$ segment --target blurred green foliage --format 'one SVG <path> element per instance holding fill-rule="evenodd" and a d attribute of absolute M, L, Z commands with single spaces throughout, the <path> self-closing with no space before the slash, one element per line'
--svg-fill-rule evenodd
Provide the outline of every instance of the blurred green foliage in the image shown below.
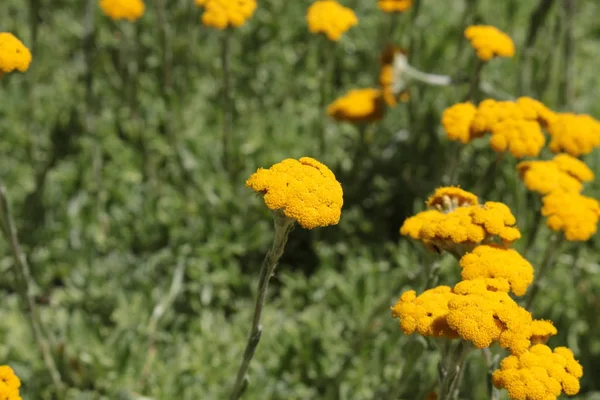
<path fill-rule="evenodd" d="M 38 285 L 36 295 L 46 326 L 57 339 L 53 347 L 71 399 L 223 399 L 232 384 L 250 326 L 258 268 L 272 237 L 271 219 L 260 198 L 244 187 L 244 180 L 256 169 L 290 157 L 313 156 L 331 167 L 344 185 L 345 204 L 340 225 L 311 231 L 294 230 L 271 287 L 262 340 L 252 365 L 247 399 L 419 399 L 435 388 L 438 351 L 432 341 L 402 335 L 388 309 L 403 290 L 424 288 L 426 269 L 435 264 L 441 282 L 452 284 L 458 279 L 456 262 L 447 256 L 437 258 L 397 234 L 403 219 L 423 208 L 423 201 L 437 185 L 455 183 L 488 199 L 509 203 L 526 235 L 536 213 L 515 173 L 515 160 L 506 157 L 490 185 L 482 185 L 481 176 L 495 156 L 484 142 L 462 149 L 457 181 L 443 180 L 460 147 L 445 139 L 439 123 L 442 109 L 462 99 L 468 89 L 464 84 L 446 88 L 412 86 L 410 102 L 399 105 L 375 125 L 361 165 L 352 168 L 359 135 L 352 126 L 325 122 L 320 95 L 323 53 L 333 52 L 335 77 L 330 83 L 332 95 L 376 84 L 377 58 L 391 22 L 372 2 L 353 0 L 342 2 L 354 8 L 361 22 L 333 46 L 308 33 L 304 17 L 309 1 L 262 0 L 252 20 L 232 34 L 232 64 L 234 103 L 234 176 L 220 165 L 221 99 L 220 33 L 203 27 L 193 0 L 147 0 L 147 13 L 136 24 L 112 22 L 101 14 L 95 0 L 3 0 L 0 4 L 0 30 L 15 33 L 32 51 L 34 60 L 27 74 L 10 74 L 0 79 L 0 178 L 9 191 L 22 241 Z M 461 35 L 465 26 L 478 21 L 496 25 L 514 37 L 519 54 L 513 60 L 494 60 L 484 70 L 484 79 L 503 92 L 532 95 L 555 109 L 600 114 L 598 57 L 600 5 L 594 0 L 579 0 L 571 29 L 560 1 L 554 2 L 530 50 L 531 76 L 520 82 L 524 66 L 523 48 L 537 1 L 456 0 L 447 2 L 416 0 L 413 10 L 399 17 L 393 41 L 409 49 L 411 64 L 425 71 L 467 78 L 474 65 L 473 53 Z M 600 334 L 600 239 L 567 247 L 545 281 L 534 312 L 536 318 L 552 318 L 560 332 L 549 344 L 570 346 L 585 368 L 580 399 L 600 399 Z M 13 284 L 13 259 L 5 242 L 1 242 L 0 362 L 12 365 L 23 381 L 23 399 L 52 399 L 50 383 Z M 463 385 L 465 399 L 485 398 L 488 378 L 480 353 L 473 353 Z M 539 263 L 550 232 L 543 229 L 529 258 Z M 596 172 L 600 171 L 600 153 L 584 158 Z M 599 181 L 587 187 L 586 194 L 599 197 Z M 183 277 L 168 297 L 176 271 L 183 271 Z"/>

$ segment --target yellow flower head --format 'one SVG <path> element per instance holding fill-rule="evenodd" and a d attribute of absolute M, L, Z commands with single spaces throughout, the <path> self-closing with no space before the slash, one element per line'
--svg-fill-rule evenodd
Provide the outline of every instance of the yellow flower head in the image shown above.
<path fill-rule="evenodd" d="M 24 72 L 28 69 L 32 59 L 32 56 L 28 48 L 18 39 L 12 33 L 0 32 L 0 78 L 3 73 L 11 72 L 16 70 Z"/>
<path fill-rule="evenodd" d="M 536 122 L 523 119 L 512 120 L 508 119 L 498 123 L 492 127 L 491 132 L 490 146 L 494 151 L 499 152 L 510 151 L 515 157 L 520 158 L 528 156 L 534 157 L 539 154 L 545 143 L 545 138 L 541 130 L 540 125 Z"/>
<path fill-rule="evenodd" d="M 542 344 L 546 343 L 550 336 L 553 336 L 557 334 L 557 330 L 551 321 L 541 320 L 534 320 L 531 325 L 531 330 L 532 334 L 531 339 L 532 344 Z"/>
<path fill-rule="evenodd" d="M 408 236 L 416 240 L 422 239 L 421 232 L 422 227 L 434 220 L 439 220 L 443 219 L 444 215 L 440 211 L 436 210 L 427 210 L 418 213 L 415 215 L 405 220 L 400 230 L 400 233 L 405 236 Z"/>
<path fill-rule="evenodd" d="M 515 103 L 510 101 L 498 101 L 491 99 L 486 99 L 479 104 L 476 112 L 471 124 L 471 129 L 475 134 L 480 135 L 486 132 L 491 132 L 496 125 L 507 120 L 521 120 L 526 119 L 527 115 L 525 111 Z M 533 117 L 533 115 L 529 113 L 529 117 Z M 534 120 L 536 118 L 530 118 Z"/>
<path fill-rule="evenodd" d="M 519 354 L 525 351 L 530 347 L 532 334 L 531 328 L 532 320 L 531 314 L 526 310 L 518 305 L 506 292 L 489 290 L 484 279 L 459 282 L 454 288 L 454 292 L 458 295 L 448 301 L 449 312 L 446 319 L 449 326 L 459 334 L 462 339 L 470 341 L 478 348 L 489 347 L 492 343 L 497 341 L 501 347 L 509 349 L 514 354 Z"/>
<path fill-rule="evenodd" d="M 558 166 L 560 170 L 564 172 L 581 182 L 591 182 L 594 178 L 594 174 L 592 170 L 582 161 L 565 153 L 562 153 L 555 156 L 552 161 L 554 163 Z"/>
<path fill-rule="evenodd" d="M 449 139 L 455 141 L 460 141 L 463 143 L 467 143 L 476 138 L 481 136 L 483 132 L 475 132 L 471 130 L 471 125 L 478 109 L 470 102 L 458 103 L 448 108 L 443 112 L 441 121 L 445 131 Z"/>
<path fill-rule="evenodd" d="M 517 105 L 525 112 L 526 119 L 530 119 L 537 120 L 542 126 L 546 127 L 553 122 L 554 122 L 557 117 L 557 114 L 551 110 L 538 100 L 533 99 L 529 97 L 521 97 L 517 99 Z"/>
<path fill-rule="evenodd" d="M 404 333 L 408 335 L 417 332 L 423 336 L 442 337 L 456 338 L 457 334 L 450 328 L 446 322 L 446 316 L 448 312 L 448 301 L 455 296 L 452 292 L 451 288 L 447 286 L 439 286 L 433 289 L 430 289 L 417 296 L 414 290 L 408 291 L 402 294 L 396 305 L 392 309 L 392 318 L 399 318 L 400 327 Z"/>
<path fill-rule="evenodd" d="M 309 157 L 303 157 L 298 160 L 288 159 L 274 165 L 268 169 L 259 168 L 246 182 L 246 186 L 264 195 L 264 202 L 270 210 L 281 210 L 286 217 L 296 220 L 303 228 L 310 229 L 321 226 L 335 225 L 339 222 L 343 200 L 343 193 L 341 185 L 336 179 L 332 171 L 325 165 Z"/>
<path fill-rule="evenodd" d="M 392 13 L 403 12 L 411 8 L 413 1 L 411 0 L 378 0 L 378 8 L 387 13 Z"/>
<path fill-rule="evenodd" d="M 2 365 L 0 368 L 0 400 L 21 400 L 19 393 L 19 389 L 21 385 L 21 381 L 10 367 L 6 365 Z"/>
<path fill-rule="evenodd" d="M 551 137 L 549 145 L 550 150 L 555 153 L 564 152 L 576 157 L 582 155 L 590 153 L 596 147 L 600 147 L 600 122 L 588 115 L 580 115 L 568 113 L 557 114 L 557 118 L 548 126 L 548 132 Z"/>
<path fill-rule="evenodd" d="M 383 101 L 381 91 L 376 89 L 369 88 L 367 89 L 358 89 L 352 90 L 343 96 L 337 99 L 327 107 L 327 114 L 338 121 L 346 121 L 354 123 L 362 123 L 371 122 L 382 118 L 383 114 Z"/>
<path fill-rule="evenodd" d="M 195 0 L 196 5 L 204 8 L 204 12 L 202 16 L 202 23 L 206 26 L 215 28 L 221 30 L 231 27 L 241 27 L 246 21 L 252 17 L 257 7 L 256 0 Z"/>
<path fill-rule="evenodd" d="M 145 8 L 145 3 L 141 0 L 100 0 L 99 4 L 104 14 L 114 20 L 125 20 L 134 21 L 140 18 L 144 14 Z"/>
<path fill-rule="evenodd" d="M 528 287 L 533 282 L 534 272 L 532 265 L 517 252 L 513 249 L 508 249 L 495 245 L 479 245 L 472 252 L 468 253 L 461 258 L 460 263 L 462 270 L 461 276 L 463 280 L 468 280 L 483 279 L 490 290 L 501 291 L 507 291 L 511 290 L 515 295 L 520 296 L 524 295 Z"/>
<path fill-rule="evenodd" d="M 445 213 L 450 212 L 459 207 L 463 207 L 475 205 L 479 203 L 477 196 L 474 194 L 457 187 L 449 186 L 451 187 L 443 187 L 436 189 L 433 195 L 430 196 L 426 202 L 426 205 L 430 208 L 437 209 Z"/>
<path fill-rule="evenodd" d="M 358 24 L 358 19 L 352 9 L 343 6 L 336 1 L 332 0 L 316 0 L 308 9 L 306 19 L 311 33 L 323 33 L 332 41 L 338 41 L 343 34 L 352 27 Z"/>
<path fill-rule="evenodd" d="M 505 243 L 511 243 L 518 239 L 522 236 L 516 226 L 516 220 L 508 206 L 502 203 L 489 201 L 482 206 L 473 206 L 471 214 L 473 223 L 482 226 L 488 236 L 492 236 L 500 238 Z"/>
<path fill-rule="evenodd" d="M 470 41 L 478 56 L 483 61 L 488 61 L 494 57 L 510 57 L 514 56 L 515 48 L 513 41 L 509 36 L 497 28 L 492 26 L 478 25 L 474 26 L 469 26 L 465 31 L 465 37 Z"/>
<path fill-rule="evenodd" d="M 542 198 L 543 206 L 541 211 L 542 215 L 547 217 L 547 226 L 554 231 L 562 231 L 568 241 L 586 241 L 597 232 L 598 221 L 600 218 L 600 203 L 595 199 L 584 196 L 576 192 L 567 192 L 555 191 Z"/>
<path fill-rule="evenodd" d="M 528 351 L 521 354 L 509 356 L 502 361 L 499 369 L 493 373 L 493 382 L 496 387 L 507 389 L 510 399 L 529 400 L 550 400 L 557 399 L 563 392 L 568 395 L 576 395 L 580 389 L 579 379 L 583 376 L 583 368 L 575 359 L 571 350 L 565 347 L 558 347 L 553 351 L 547 346 L 540 343 L 531 347 Z"/>
<path fill-rule="evenodd" d="M 527 161 L 519 163 L 517 166 L 520 176 L 529 190 L 537 192 L 543 195 L 556 191 L 580 192 L 583 188 L 582 182 L 593 181 L 594 175 L 590 168 L 583 162 L 565 153 L 561 153 L 549 161 Z"/>

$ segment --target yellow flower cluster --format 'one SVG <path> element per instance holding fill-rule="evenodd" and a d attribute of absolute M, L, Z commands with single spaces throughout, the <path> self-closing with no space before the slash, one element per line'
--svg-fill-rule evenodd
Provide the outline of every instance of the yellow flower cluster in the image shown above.
<path fill-rule="evenodd" d="M 104 14 L 114 20 L 125 20 L 134 21 L 140 18 L 144 14 L 145 8 L 145 3 L 141 0 L 100 0 L 99 4 Z"/>
<path fill-rule="evenodd" d="M 474 247 L 483 242 L 499 241 L 507 245 L 520 238 L 520 233 L 516 225 L 516 220 L 507 206 L 497 202 L 488 202 L 480 205 L 476 196 L 459 188 L 450 187 L 438 189 L 434 195 L 428 199 L 427 204 L 432 209 L 421 212 L 405 220 L 400 230 L 400 234 L 422 241 L 428 246 L 451 252 L 463 252 Z"/>
<path fill-rule="evenodd" d="M 565 238 L 569 241 L 586 241 L 597 232 L 597 227 L 600 216 L 600 203 L 598 200 L 584 196 L 577 192 L 556 191 L 542 197 L 543 205 L 541 212 L 543 216 L 547 217 L 547 226 L 554 231 L 563 231 Z"/>
<path fill-rule="evenodd" d="M 21 400 L 19 389 L 21 385 L 21 381 L 10 367 L 6 365 L 2 365 L 0 368 L 0 400 Z"/>
<path fill-rule="evenodd" d="M 378 8 L 387 13 L 392 13 L 403 12 L 411 8 L 413 4 L 413 0 L 378 0 Z"/>
<path fill-rule="evenodd" d="M 257 4 L 256 0 L 195 0 L 196 5 L 204 8 L 204 12 L 202 16 L 202 23 L 206 26 L 215 28 L 221 30 L 231 27 L 241 27 L 247 20 L 251 18 L 257 8 Z"/>
<path fill-rule="evenodd" d="M 370 88 L 366 89 L 356 89 L 352 90 L 329 105 L 327 109 L 327 114 L 331 117 L 339 121 L 347 121 L 353 123 L 365 123 L 375 121 L 383 117 L 384 107 L 381 90 Z"/>
<path fill-rule="evenodd" d="M 313 33 L 323 33 L 332 41 L 338 41 L 344 33 L 352 27 L 358 24 L 358 19 L 352 9 L 343 6 L 336 1 L 332 0 L 317 0 L 308 9 L 306 17 L 310 32 Z"/>
<path fill-rule="evenodd" d="M 268 169 L 259 168 L 246 182 L 246 186 L 262 194 L 266 205 L 269 209 L 282 211 L 286 217 L 296 220 L 303 228 L 310 229 L 321 226 L 335 225 L 339 222 L 343 200 L 343 192 L 340 184 L 331 170 L 323 164 L 309 157 L 303 157 L 298 160 L 288 159 L 274 165 Z"/>
<path fill-rule="evenodd" d="M 16 70 L 24 72 L 28 69 L 32 59 L 32 56 L 28 48 L 17 38 L 13 34 L 5 32 L 0 32 L 0 78 L 3 73 L 7 73 Z"/>
<path fill-rule="evenodd" d="M 406 99 L 409 91 L 405 90 L 400 93 L 396 94 L 394 89 L 395 79 L 396 79 L 394 71 L 394 61 L 397 55 L 406 54 L 404 50 L 394 46 L 390 46 L 383 51 L 380 60 L 381 66 L 379 78 L 379 84 L 383 98 L 386 104 L 391 107 L 395 106 L 398 101 L 398 97 L 402 100 Z"/>
<path fill-rule="evenodd" d="M 458 103 L 448 108 L 443 112 L 441 122 L 449 139 L 455 141 L 460 141 L 465 144 L 477 137 L 481 136 L 483 133 L 477 135 L 471 128 L 472 123 L 476 113 L 477 109 L 473 104 L 469 102 Z"/>
<path fill-rule="evenodd" d="M 589 154 L 595 148 L 600 146 L 600 122 L 588 115 L 583 114 L 561 113 L 548 125 L 547 129 L 551 139 L 549 146 L 550 150 L 555 153 L 564 152 L 576 157 L 582 155 Z"/>
<path fill-rule="evenodd" d="M 494 57 L 512 57 L 515 53 L 515 48 L 514 43 L 510 37 L 496 27 L 483 25 L 477 25 L 473 26 L 469 26 L 464 33 L 466 38 L 470 41 L 478 56 L 483 61 L 488 61 Z"/>
<path fill-rule="evenodd" d="M 521 178 L 529 190 L 545 195 L 556 191 L 577 192 L 581 192 L 583 188 L 582 182 L 593 181 L 594 175 L 590 168 L 583 162 L 567 154 L 562 153 L 547 161 L 540 160 L 520 162 L 517 167 Z"/>
<path fill-rule="evenodd" d="M 568 395 L 576 395 L 580 389 L 579 379 L 583 374 L 583 368 L 574 358 L 572 351 L 565 347 L 556 347 L 553 352 L 547 345 L 539 344 L 531 347 L 528 351 L 518 355 L 512 355 L 504 359 L 500 365 L 500 369 L 493 373 L 493 383 L 498 388 L 503 388 L 507 390 L 511 399 L 520 400 L 556 399 L 563 392 Z"/>

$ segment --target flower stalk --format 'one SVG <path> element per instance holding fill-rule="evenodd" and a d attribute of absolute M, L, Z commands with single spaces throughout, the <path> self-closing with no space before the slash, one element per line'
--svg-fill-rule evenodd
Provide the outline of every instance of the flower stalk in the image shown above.
<path fill-rule="evenodd" d="M 537 273 L 531 291 L 529 291 L 526 298 L 525 308 L 530 311 L 534 301 L 540 289 L 541 282 L 560 253 L 560 248 L 565 239 L 564 235 L 560 233 L 555 233 L 549 242 L 545 252 L 543 260 Z"/>
<path fill-rule="evenodd" d="M 275 233 L 272 248 L 267 253 L 265 257 L 260 271 L 257 296 L 252 324 L 246 347 L 244 352 L 242 361 L 238 370 L 233 389 L 230 395 L 230 400 L 237 400 L 242 396 L 248 384 L 248 379 L 246 375 L 250 364 L 260 340 L 262 332 L 261 317 L 266 300 L 266 296 L 269 282 L 282 255 L 287 242 L 289 233 L 292 229 L 295 221 L 285 216 L 279 211 L 273 211 Z"/>
<path fill-rule="evenodd" d="M 230 54 L 231 35 L 232 33 L 230 29 L 226 29 L 223 33 L 221 40 L 221 64 L 223 77 L 222 118 L 222 153 L 224 167 L 228 172 L 232 173 L 233 169 L 232 162 L 232 144 L 233 116 L 231 85 L 231 77 Z"/>
<path fill-rule="evenodd" d="M 445 351 L 442 352 L 442 358 L 439 370 L 440 374 L 439 395 L 439 400 L 453 400 L 458 398 L 459 389 L 464 371 L 466 358 L 472 348 L 471 343 L 461 340 L 453 347 L 450 345 L 445 345 Z"/>

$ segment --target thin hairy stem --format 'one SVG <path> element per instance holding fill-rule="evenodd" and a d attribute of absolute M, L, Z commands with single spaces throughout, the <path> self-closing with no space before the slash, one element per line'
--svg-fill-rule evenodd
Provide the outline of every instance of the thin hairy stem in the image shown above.
<path fill-rule="evenodd" d="M 230 400 L 237 400 L 242 396 L 248 384 L 248 379 L 246 375 L 250 364 L 260 340 L 262 332 L 261 319 L 262 313 L 265 305 L 268 286 L 271 277 L 274 273 L 276 266 L 284 251 L 288 238 L 289 233 L 293 227 L 294 221 L 277 212 L 274 212 L 274 224 L 275 232 L 273 244 L 271 249 L 266 255 L 261 268 L 259 276 L 258 290 L 253 319 L 251 328 L 241 364 L 238 370 L 233 389 L 230 395 Z"/>
<path fill-rule="evenodd" d="M 563 233 L 555 233 L 549 242 L 539 269 L 536 274 L 532 289 L 528 293 L 526 299 L 525 308 L 530 311 L 534 301 L 540 289 L 542 280 L 549 271 L 556 258 L 560 253 L 560 248 L 565 239 Z"/>
<path fill-rule="evenodd" d="M 453 400 L 458 398 L 460 383 L 463 377 L 466 358 L 472 348 L 469 342 L 461 340 L 456 345 L 443 355 L 441 362 L 441 377 L 438 396 L 440 400 Z"/>

